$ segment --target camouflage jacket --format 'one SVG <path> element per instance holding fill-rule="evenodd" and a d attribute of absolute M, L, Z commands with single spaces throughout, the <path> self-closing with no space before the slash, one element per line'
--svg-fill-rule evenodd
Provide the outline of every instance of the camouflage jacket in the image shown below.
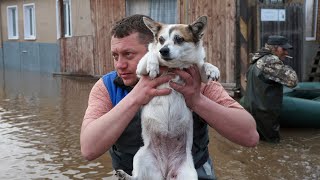
<path fill-rule="evenodd" d="M 251 113 L 255 120 L 257 125 L 257 129 L 261 137 L 266 140 L 271 141 L 278 138 L 279 134 L 279 127 L 280 127 L 278 119 L 280 115 L 282 105 L 283 93 L 283 85 L 290 87 L 293 87 L 297 85 L 297 77 L 296 73 L 290 66 L 284 65 L 282 61 L 276 56 L 266 49 L 263 49 L 257 53 L 253 54 L 251 65 L 249 66 L 247 74 L 247 81 L 246 90 L 242 102 L 243 107 L 250 113 Z"/>
<path fill-rule="evenodd" d="M 296 73 L 290 66 L 286 65 L 276 56 L 272 54 L 266 49 L 262 49 L 261 51 L 254 54 L 253 55 L 251 63 L 252 64 L 256 63 L 256 67 L 260 70 L 261 70 L 263 76 L 267 79 L 269 79 L 276 82 L 281 83 L 281 84 L 292 88 L 296 86 L 298 82 L 297 74 Z"/>

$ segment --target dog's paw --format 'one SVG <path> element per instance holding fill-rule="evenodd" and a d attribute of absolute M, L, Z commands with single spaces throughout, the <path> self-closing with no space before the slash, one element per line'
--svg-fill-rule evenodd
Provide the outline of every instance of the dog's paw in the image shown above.
<path fill-rule="evenodd" d="M 211 80 L 218 80 L 220 76 L 220 72 L 218 68 L 215 66 L 209 63 L 205 63 L 204 66 L 204 71 L 207 77 L 207 82 Z"/>
<path fill-rule="evenodd" d="M 128 178 L 128 174 L 122 170 L 116 170 L 115 172 L 115 176 L 119 179 L 117 180 L 128 180 L 127 176 Z"/>
<path fill-rule="evenodd" d="M 143 65 L 142 63 L 138 63 L 136 71 L 136 73 L 139 78 L 141 78 L 142 75 L 147 75 L 146 69 Z"/>
<path fill-rule="evenodd" d="M 149 75 L 150 78 L 154 79 L 158 75 L 160 71 L 159 70 L 159 64 L 157 63 L 153 63 L 151 62 L 147 64 L 147 71 Z"/>

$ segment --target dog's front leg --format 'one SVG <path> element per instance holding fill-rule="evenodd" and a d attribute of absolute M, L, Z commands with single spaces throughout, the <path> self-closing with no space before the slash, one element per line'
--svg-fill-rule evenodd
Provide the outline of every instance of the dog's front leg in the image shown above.
<path fill-rule="evenodd" d="M 199 67 L 200 69 L 201 78 L 202 82 L 206 83 L 212 80 L 218 80 L 220 76 L 220 72 L 218 68 L 215 66 L 209 63 L 206 62 L 202 64 L 203 65 Z"/>
<path fill-rule="evenodd" d="M 154 52 L 150 51 L 146 54 L 145 54 L 139 62 L 137 66 L 136 74 L 139 76 L 137 77 L 141 77 L 141 75 L 145 75 L 149 74 L 149 77 L 153 79 L 154 78 L 159 74 L 159 62 L 157 57 L 155 53 L 154 55 Z"/>
<path fill-rule="evenodd" d="M 149 52 L 147 53 L 142 57 L 137 66 L 136 73 L 139 78 L 143 75 L 147 75 L 148 73 L 147 69 L 147 65 L 149 57 L 150 52 L 149 54 Z"/>
<path fill-rule="evenodd" d="M 149 54 L 147 64 L 147 72 L 149 73 L 149 77 L 153 79 L 160 73 L 159 68 L 159 62 L 158 57 L 156 53 L 156 52 L 151 51 L 151 52 L 147 53 Z"/>

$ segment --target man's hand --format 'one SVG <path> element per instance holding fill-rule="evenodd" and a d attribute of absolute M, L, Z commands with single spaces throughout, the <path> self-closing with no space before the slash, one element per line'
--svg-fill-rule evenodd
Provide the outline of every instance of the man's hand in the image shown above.
<path fill-rule="evenodd" d="M 133 98 L 135 98 L 137 103 L 140 105 L 144 105 L 148 103 L 152 98 L 156 96 L 160 96 L 167 95 L 171 93 L 171 88 L 157 89 L 158 86 L 162 84 L 170 81 L 170 80 L 175 77 L 172 75 L 164 75 L 151 80 L 149 76 L 141 76 L 140 80 L 138 82 L 130 93 L 131 94 Z"/>
<path fill-rule="evenodd" d="M 194 65 L 189 68 L 185 70 L 181 70 L 177 69 L 173 70 L 174 73 L 180 76 L 180 78 L 184 80 L 185 84 L 180 84 L 170 81 L 170 86 L 175 90 L 179 92 L 184 96 L 186 103 L 189 108 L 193 109 L 194 104 L 196 104 L 196 101 L 200 99 L 201 93 L 201 79 L 199 70 L 197 66 L 195 65 Z"/>

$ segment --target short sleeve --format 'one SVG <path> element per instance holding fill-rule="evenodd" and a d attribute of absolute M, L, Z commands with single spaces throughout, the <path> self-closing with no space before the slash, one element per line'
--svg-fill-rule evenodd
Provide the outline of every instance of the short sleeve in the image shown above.
<path fill-rule="evenodd" d="M 96 83 L 91 90 L 89 97 L 87 110 L 86 110 L 85 114 L 84 119 L 96 119 L 100 117 L 112 109 L 112 103 L 110 99 L 109 94 L 101 78 Z"/>
<path fill-rule="evenodd" d="M 243 109 L 243 107 L 235 100 L 231 97 L 229 95 L 222 85 L 218 82 L 214 81 L 212 81 L 202 87 L 202 92 L 205 96 L 219 104 L 226 107 L 236 108 Z"/>

